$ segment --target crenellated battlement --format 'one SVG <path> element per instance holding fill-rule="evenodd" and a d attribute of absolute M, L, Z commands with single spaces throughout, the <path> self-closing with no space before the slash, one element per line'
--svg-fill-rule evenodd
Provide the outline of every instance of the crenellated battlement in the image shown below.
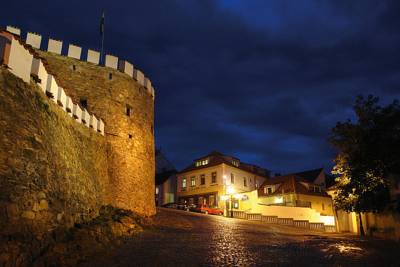
<path fill-rule="evenodd" d="M 25 131 L 29 136 L 48 137 L 54 139 L 42 141 L 46 154 L 55 152 L 45 159 L 51 161 L 49 169 L 53 170 L 51 163 L 55 161 L 68 165 L 61 174 L 58 162 L 54 168 L 55 174 L 48 178 L 56 186 L 48 187 L 44 184 L 41 190 L 48 190 L 54 198 L 54 203 L 62 203 L 62 205 L 49 207 L 55 215 L 71 213 L 78 218 L 87 217 L 86 207 L 96 210 L 99 205 L 112 205 L 119 208 L 129 209 L 142 215 L 151 215 L 155 213 L 154 198 L 154 178 L 155 172 L 154 149 L 154 89 L 151 81 L 144 73 L 127 60 L 122 60 L 111 54 L 106 55 L 104 65 L 100 65 L 100 52 L 90 49 L 85 49 L 74 43 L 67 44 L 55 38 L 43 38 L 39 33 L 27 32 L 25 37 L 21 37 L 21 30 L 13 26 L 8 26 L 6 30 L 0 30 L 0 61 L 3 65 L 0 75 L 22 79 L 16 79 L 23 86 L 0 91 L 5 97 L 2 102 L 15 101 L 19 104 L 7 109 L 13 111 L 20 106 L 19 115 L 25 119 L 24 112 L 30 112 L 31 106 L 21 107 L 19 99 L 5 94 L 27 87 L 25 101 L 29 103 L 29 97 L 38 94 L 28 89 L 42 90 L 41 102 L 45 96 L 49 102 L 35 107 L 42 124 L 38 124 L 36 128 Z M 58 187 L 79 196 L 73 205 L 83 207 L 78 209 L 66 209 L 70 199 L 58 196 Z M 63 181 L 74 181 L 76 173 L 85 178 L 84 182 L 75 184 Z M 15 130 L 12 135 L 17 139 L 23 138 L 20 131 Z M 17 120 L 15 127 L 26 127 L 26 123 Z M 56 113 L 47 113 L 47 106 Z M 93 151 L 97 144 L 101 150 Z M 8 153 L 10 147 L 0 152 Z M 4 119 L 9 119 L 3 111 Z M 38 102 L 31 98 L 33 104 Z M 99 181 L 97 185 L 91 183 Z M 91 200 L 92 195 L 97 197 Z M 27 174 L 27 179 L 32 178 Z"/>
<path fill-rule="evenodd" d="M 30 50 L 22 40 L 15 38 L 15 34 L 10 34 L 6 32 L 0 32 L 0 60 L 9 67 L 12 73 L 23 80 L 27 83 L 30 83 L 31 77 L 35 77 L 37 84 L 47 96 L 59 106 L 79 123 L 82 123 L 88 127 L 93 129 L 104 136 L 104 123 L 102 119 L 97 119 L 94 114 L 89 114 L 86 110 L 81 108 L 78 104 L 74 104 L 69 96 L 66 95 L 63 87 L 59 86 L 54 75 L 46 69 L 45 64 L 41 58 L 32 50 Z M 89 124 L 89 119 L 85 120 L 82 114 L 89 117 L 93 116 L 92 124 Z"/>
<path fill-rule="evenodd" d="M 83 49 L 82 47 L 72 43 L 66 44 L 61 40 L 49 37 L 47 40 L 47 46 L 45 51 L 68 57 L 83 61 L 86 61 L 98 65 L 100 64 L 100 54 L 98 51 L 91 49 Z M 106 54 L 105 57 L 104 67 L 108 67 L 117 70 L 128 75 L 135 80 L 142 86 L 147 89 L 148 92 L 154 99 L 155 95 L 155 90 L 149 78 L 145 76 L 145 74 L 128 61 L 123 59 L 119 59 L 116 55 Z M 28 31 L 24 39 L 26 43 L 36 49 L 42 49 L 42 41 L 45 41 L 41 34 Z M 9 32 L 19 36 L 22 38 L 22 32 L 20 28 L 13 26 L 7 26 L 6 29 Z M 62 55 L 64 46 L 67 46 L 66 55 Z"/>

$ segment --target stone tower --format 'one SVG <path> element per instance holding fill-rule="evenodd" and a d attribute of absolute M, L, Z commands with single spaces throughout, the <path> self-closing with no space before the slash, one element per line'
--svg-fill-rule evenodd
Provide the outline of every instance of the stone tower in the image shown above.
<path fill-rule="evenodd" d="M 155 213 L 154 194 L 155 190 L 154 181 L 155 164 L 154 159 L 154 98 L 143 85 L 130 76 L 115 69 L 101 66 L 48 52 L 36 50 L 47 63 L 46 68 L 54 74 L 59 84 L 72 99 L 90 112 L 103 119 L 106 126 L 105 131 L 105 137 L 107 141 L 108 167 L 110 186 L 106 197 L 113 206 L 132 210 L 143 215 L 151 215 Z"/>

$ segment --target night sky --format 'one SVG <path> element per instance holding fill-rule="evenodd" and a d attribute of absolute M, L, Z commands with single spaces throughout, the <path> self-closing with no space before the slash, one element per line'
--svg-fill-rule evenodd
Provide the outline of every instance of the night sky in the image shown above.
<path fill-rule="evenodd" d="M 106 52 L 128 59 L 151 79 L 156 89 L 156 108 L 155 117 L 156 144 L 178 169 L 190 164 L 193 159 L 215 150 L 236 156 L 242 160 L 284 173 L 320 167 L 331 168 L 334 151 L 327 142 L 330 130 L 337 122 L 353 117 L 352 106 L 357 94 L 375 94 L 386 102 L 400 97 L 400 1 L 361 1 L 338 0 L 332 1 L 304 0 L 196 0 L 86 1 L 18 1 L 2 2 L 0 25 L 13 25 L 48 36 L 88 48 L 99 49 L 100 40 L 99 25 L 102 7 L 106 13 Z"/>

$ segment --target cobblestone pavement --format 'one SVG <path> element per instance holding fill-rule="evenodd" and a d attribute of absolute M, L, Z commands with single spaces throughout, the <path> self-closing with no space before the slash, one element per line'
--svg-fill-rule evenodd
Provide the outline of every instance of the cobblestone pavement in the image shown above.
<path fill-rule="evenodd" d="M 302 231 L 295 228 L 221 217 L 217 216 L 198 214 L 174 210 L 160 209 L 153 226 L 134 238 L 123 243 L 118 251 L 110 251 L 83 265 L 84 266 L 400 266 L 400 246 L 397 242 L 370 239 L 362 240 L 355 236 Z"/>

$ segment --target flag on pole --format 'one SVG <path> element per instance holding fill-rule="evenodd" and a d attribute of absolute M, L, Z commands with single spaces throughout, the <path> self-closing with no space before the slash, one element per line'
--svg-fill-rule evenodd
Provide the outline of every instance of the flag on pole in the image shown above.
<path fill-rule="evenodd" d="M 100 60 L 100 65 L 104 64 L 104 31 L 105 17 L 105 13 L 103 9 L 101 20 L 100 23 L 100 27 L 101 43 Z"/>
<path fill-rule="evenodd" d="M 103 10 L 100 24 L 100 34 L 103 35 L 104 33 L 104 28 L 105 18 L 105 14 Z"/>

